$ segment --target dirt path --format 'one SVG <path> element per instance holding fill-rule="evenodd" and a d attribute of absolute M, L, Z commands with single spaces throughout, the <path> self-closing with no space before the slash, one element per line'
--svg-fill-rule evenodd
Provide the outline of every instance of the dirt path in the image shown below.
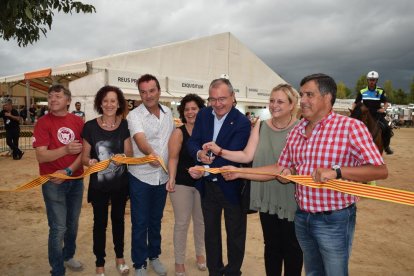
<path fill-rule="evenodd" d="M 351 259 L 350 275 L 414 275 L 414 207 L 407 206 L 367 199 L 363 199 L 358 203 L 357 226 Z M 49 275 L 49 267 L 47 256 L 47 243 L 48 229 L 41 189 L 37 188 L 29 191 L 18 193 L 0 193 L 0 275 Z M 408 129 L 395 130 L 395 135 L 392 140 L 392 148 L 396 151 L 394 155 L 384 157 L 389 169 L 389 179 L 377 183 L 384 186 L 414 191 L 414 128 Z M 15 187 L 37 176 L 38 167 L 33 151 L 28 151 L 22 160 L 16 161 L 0 156 L 0 186 L 5 187 Z M 263 252 L 263 243 L 260 222 L 257 215 L 249 215 L 245 260 L 242 267 L 243 275 L 249 276 L 264 275 Z M 92 227 L 93 219 L 91 206 L 84 200 L 81 216 L 76 257 L 85 264 L 85 270 L 79 273 L 69 272 L 66 275 L 94 275 L 94 256 L 92 252 Z M 162 261 L 168 265 L 169 275 L 173 275 L 174 265 L 172 234 L 174 220 L 171 205 L 168 198 L 162 226 Z M 188 242 L 186 267 L 188 275 L 209 275 L 196 270 L 193 258 L 194 254 L 193 241 L 189 237 Z M 114 266 L 114 256 L 110 234 L 107 243 L 107 275 L 118 275 Z M 126 260 L 130 265 L 130 233 L 129 206 L 127 206 L 125 253 Z M 149 270 L 149 275 L 156 275 L 153 271 Z"/>

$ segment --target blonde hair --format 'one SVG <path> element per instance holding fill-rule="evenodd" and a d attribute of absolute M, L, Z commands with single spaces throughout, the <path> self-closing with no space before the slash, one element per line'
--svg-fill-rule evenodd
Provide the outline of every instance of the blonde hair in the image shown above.
<path fill-rule="evenodd" d="M 298 111 L 298 109 L 299 95 L 297 91 L 293 89 L 293 87 L 289 84 L 280 84 L 278 85 L 272 89 L 271 94 L 274 92 L 279 91 L 281 91 L 285 93 L 285 94 L 288 98 L 290 104 L 293 104 L 292 115 L 295 116 Z"/>

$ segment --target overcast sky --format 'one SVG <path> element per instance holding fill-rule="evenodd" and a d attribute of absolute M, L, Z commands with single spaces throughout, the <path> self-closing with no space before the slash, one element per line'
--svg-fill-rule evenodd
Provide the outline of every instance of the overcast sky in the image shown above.
<path fill-rule="evenodd" d="M 395 88 L 401 88 L 407 91 L 414 75 L 414 1 L 410 0 L 381 1 L 331 0 L 292 0 L 288 1 L 274 0 L 189 0 L 185 1 L 175 0 L 153 0 L 149 1 L 135 0 L 79 0 L 85 3 L 93 4 L 96 8 L 96 14 L 80 14 L 68 15 L 55 13 L 52 29 L 39 42 L 25 48 L 19 48 L 16 41 L 0 41 L 0 76 L 12 75 L 35 70 L 127 51 L 143 49 L 168 43 L 197 38 L 225 32 L 230 32 L 284 79 L 297 87 L 302 77 L 312 73 L 321 72 L 331 75 L 337 81 L 343 81 L 352 91 L 359 76 L 375 69 L 380 75 L 380 86 L 386 80 L 391 80 Z"/>

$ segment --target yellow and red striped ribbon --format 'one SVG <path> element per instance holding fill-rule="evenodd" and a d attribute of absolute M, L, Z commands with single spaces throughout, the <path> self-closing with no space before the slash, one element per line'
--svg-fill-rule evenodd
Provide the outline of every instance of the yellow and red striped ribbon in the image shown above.
<path fill-rule="evenodd" d="M 312 176 L 296 175 L 283 176 L 275 173 L 259 172 L 255 172 L 254 174 L 270 175 L 275 177 L 280 176 L 301 185 L 316 188 L 325 188 L 353 195 L 390 202 L 414 206 L 414 192 L 378 186 L 374 186 L 361 183 L 343 180 L 329 180 L 325 183 L 315 183 L 311 177 Z M 113 161 L 120 163 L 134 165 L 143 164 L 155 161 L 159 162 L 164 170 L 167 172 L 165 164 L 161 158 L 153 156 L 147 156 L 139 158 L 129 157 L 115 156 L 111 159 L 102 161 L 90 167 L 80 176 L 76 177 L 72 177 L 61 174 L 52 174 L 40 176 L 33 180 L 16 188 L 7 190 L 5 189 L 0 189 L 0 192 L 23 191 L 37 187 L 47 182 L 52 177 L 64 179 L 79 179 L 107 168 L 110 162 Z M 199 170 L 208 172 L 213 174 L 217 174 L 225 172 L 241 172 L 241 170 L 223 170 L 220 168 L 206 168 L 200 167 Z"/>
<path fill-rule="evenodd" d="M 270 175 L 275 177 L 280 176 L 296 183 L 302 185 L 314 188 L 325 188 L 357 196 L 380 200 L 412 206 L 414 206 L 414 192 L 378 186 L 369 185 L 340 179 L 336 180 L 329 180 L 325 183 L 315 183 L 311 176 L 299 175 L 292 175 L 284 176 L 274 173 L 260 172 L 251 173 L 253 174 Z M 233 170 L 223 170 L 219 168 L 204 168 L 200 167 L 199 170 L 205 171 L 213 174 L 217 174 L 225 172 L 243 172 L 237 169 Z"/>
<path fill-rule="evenodd" d="M 106 169 L 112 161 L 124 164 L 135 165 L 143 164 L 151 162 L 158 161 L 163 169 L 167 172 L 167 169 L 164 162 L 160 157 L 150 155 L 139 158 L 131 157 L 115 156 L 110 159 L 99 162 L 92 166 L 87 168 L 82 175 L 74 177 L 69 176 L 62 174 L 55 173 L 47 175 L 43 175 L 36 178 L 29 182 L 12 189 L 0 189 L 0 193 L 1 192 L 24 191 L 30 189 L 43 185 L 45 183 L 52 177 L 63 179 L 79 179 L 89 175 Z"/>

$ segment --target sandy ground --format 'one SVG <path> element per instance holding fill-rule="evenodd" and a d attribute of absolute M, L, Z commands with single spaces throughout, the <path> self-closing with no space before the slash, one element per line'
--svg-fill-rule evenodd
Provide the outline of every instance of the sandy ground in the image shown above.
<path fill-rule="evenodd" d="M 350 265 L 350 275 L 414 275 L 414 207 L 368 199 L 362 199 L 358 204 L 357 225 Z M 0 275 L 49 275 L 49 266 L 47 256 L 47 245 L 48 229 L 41 189 L 36 188 L 25 192 L 16 193 L 12 192 L 0 193 Z M 404 129 L 396 130 L 391 144 L 396 154 L 384 157 L 389 169 L 389 178 L 384 181 L 378 181 L 378 185 L 414 191 L 414 146 L 414 128 Z M 27 151 L 23 159 L 18 161 L 0 156 L 0 187 L 15 187 L 37 176 L 38 167 L 34 155 L 34 151 Z M 262 232 L 257 214 L 248 216 L 248 229 L 245 259 L 242 267 L 243 275 L 264 275 Z M 80 222 L 76 257 L 85 264 L 84 272 L 74 272 L 68 271 L 67 275 L 94 275 L 94 256 L 92 252 L 92 227 L 93 221 L 92 208 L 84 198 Z M 169 275 L 173 275 L 174 265 L 172 238 L 174 219 L 170 202 L 168 198 L 162 225 L 162 260 L 168 267 Z M 193 241 L 190 234 L 188 239 L 186 267 L 188 275 L 208 275 L 208 273 L 198 271 L 195 266 Z M 114 256 L 111 235 L 107 237 L 107 275 L 118 275 L 114 265 Z M 130 265 L 130 215 L 128 204 L 126 220 L 125 258 Z M 148 275 L 156 275 L 150 268 Z M 108 233 L 111 233 L 109 225 Z"/>

